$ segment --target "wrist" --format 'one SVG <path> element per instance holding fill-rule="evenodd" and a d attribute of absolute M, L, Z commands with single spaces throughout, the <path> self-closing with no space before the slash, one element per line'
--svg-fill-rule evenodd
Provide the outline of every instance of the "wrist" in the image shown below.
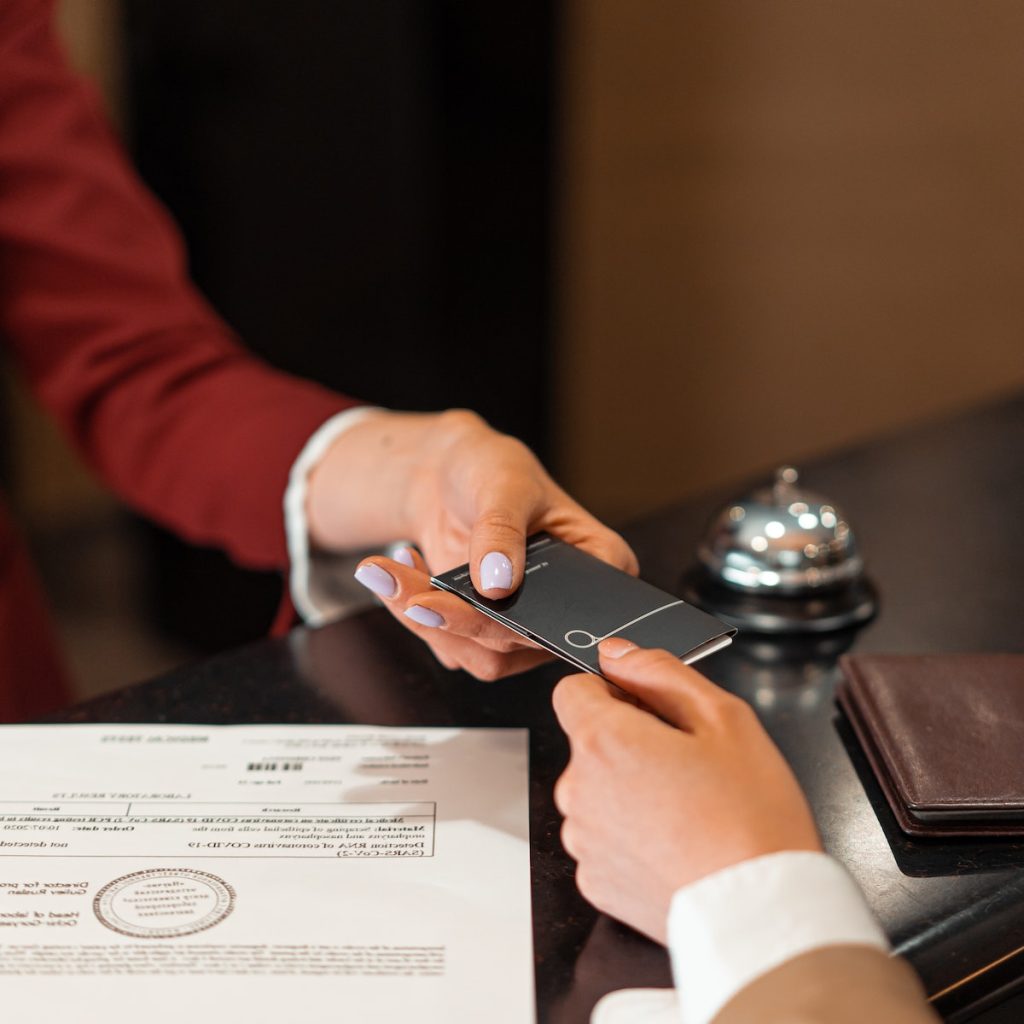
<path fill-rule="evenodd" d="M 310 546 L 323 550 L 342 551 L 377 546 L 406 535 L 407 488 L 415 465 L 414 439 L 425 416 L 381 410 L 375 410 L 336 439 L 308 475 L 305 510 Z"/>

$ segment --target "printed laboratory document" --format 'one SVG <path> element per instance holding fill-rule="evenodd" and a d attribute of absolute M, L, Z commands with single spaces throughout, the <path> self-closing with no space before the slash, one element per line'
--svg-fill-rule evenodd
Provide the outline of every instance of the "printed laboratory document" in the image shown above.
<path fill-rule="evenodd" d="M 529 871 L 527 734 L 525 730 L 300 726 L 65 725 L 0 727 L 0 986 L 3 1020 L 167 1024 L 279 1024 L 283 1021 L 527 1024 L 535 1020 Z"/>

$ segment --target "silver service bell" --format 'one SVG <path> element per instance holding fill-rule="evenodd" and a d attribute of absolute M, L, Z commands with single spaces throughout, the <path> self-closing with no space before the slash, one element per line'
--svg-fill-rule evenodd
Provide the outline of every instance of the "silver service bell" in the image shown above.
<path fill-rule="evenodd" d="M 793 466 L 782 466 L 776 473 L 774 482 L 724 506 L 712 520 L 697 553 L 699 566 L 684 577 L 685 598 L 746 630 L 765 633 L 827 632 L 862 623 L 873 617 L 877 607 L 877 593 L 864 574 L 864 565 L 852 530 L 836 504 L 798 486 L 799 474 Z"/>

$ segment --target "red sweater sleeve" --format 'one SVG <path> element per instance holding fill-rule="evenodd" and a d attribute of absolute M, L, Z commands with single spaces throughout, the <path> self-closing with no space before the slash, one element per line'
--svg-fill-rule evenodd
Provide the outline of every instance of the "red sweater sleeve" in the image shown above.
<path fill-rule="evenodd" d="M 246 353 L 188 280 L 182 243 L 165 212 L 137 180 L 106 123 L 93 88 L 70 71 L 54 35 L 51 3 L 45 0 L 7 0 L 0 9 L 0 333 L 40 402 L 53 414 L 98 473 L 133 507 L 193 541 L 225 547 L 240 562 L 259 567 L 282 566 L 286 561 L 282 500 L 290 466 L 317 425 L 355 402 L 278 372 Z"/>

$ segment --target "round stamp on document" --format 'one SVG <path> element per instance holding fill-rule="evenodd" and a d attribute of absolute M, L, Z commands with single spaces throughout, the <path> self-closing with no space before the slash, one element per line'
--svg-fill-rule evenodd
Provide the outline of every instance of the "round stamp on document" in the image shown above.
<path fill-rule="evenodd" d="M 93 903 L 94 914 L 102 924 L 116 932 L 134 938 L 170 938 L 193 935 L 217 925 L 232 912 L 235 902 L 235 891 L 226 881 L 210 873 L 186 868 L 155 868 L 131 873 L 111 881 L 96 894 Z"/>

